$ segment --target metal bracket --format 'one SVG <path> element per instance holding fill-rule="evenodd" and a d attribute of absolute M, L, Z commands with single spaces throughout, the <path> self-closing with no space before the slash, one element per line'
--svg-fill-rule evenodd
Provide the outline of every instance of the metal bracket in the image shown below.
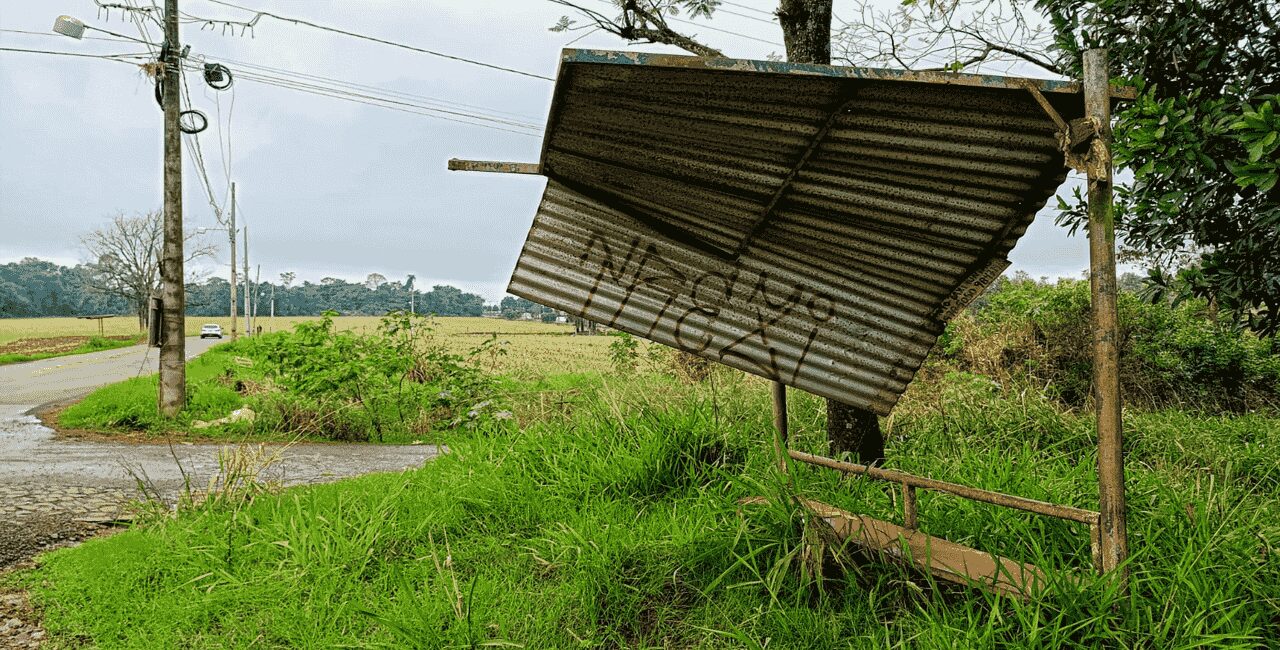
<path fill-rule="evenodd" d="M 1057 136 L 1059 148 L 1063 154 L 1066 166 L 1076 171 L 1085 173 L 1091 178 L 1101 177 L 1105 172 L 1105 153 L 1098 148 L 1103 126 L 1095 118 L 1087 117 L 1073 120 L 1069 123 L 1055 110 L 1036 85 L 1028 80 L 1022 80 L 1022 84 L 1057 127 Z"/>
<path fill-rule="evenodd" d="M 537 163 L 531 163 L 467 160 L 454 158 L 448 161 L 448 170 L 498 173 L 527 174 L 537 175 L 542 173 L 541 165 Z"/>

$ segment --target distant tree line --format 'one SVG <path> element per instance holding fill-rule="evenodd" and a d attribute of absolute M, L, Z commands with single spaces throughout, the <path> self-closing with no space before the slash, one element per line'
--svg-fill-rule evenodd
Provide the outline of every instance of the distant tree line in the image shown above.
<path fill-rule="evenodd" d="M 273 296 L 276 314 L 284 316 L 309 316 L 332 310 L 344 315 L 381 315 L 396 310 L 412 310 L 418 313 L 446 316 L 482 316 L 485 311 L 484 298 L 451 286 L 437 285 L 426 291 L 417 290 L 412 275 L 404 281 L 388 281 L 380 274 L 372 274 L 364 283 L 354 283 L 334 278 L 325 278 L 319 283 L 294 283 L 295 273 L 284 273 L 278 282 L 249 283 L 259 315 L 269 315 Z M 130 299 L 104 291 L 96 280 L 101 272 L 93 265 L 64 266 L 35 258 L 25 258 L 20 261 L 0 265 L 0 317 L 41 317 L 104 314 L 132 314 L 136 309 Z M 230 291 L 227 279 L 215 277 L 187 285 L 187 314 L 194 316 L 224 316 L 229 312 Z M 243 284 L 238 298 L 243 306 Z"/>
<path fill-rule="evenodd" d="M 88 265 L 65 266 L 29 257 L 17 262 L 0 265 L 0 317 L 74 316 L 100 314 L 126 314 L 135 311 L 129 299 L 91 289 L 97 271 Z"/>

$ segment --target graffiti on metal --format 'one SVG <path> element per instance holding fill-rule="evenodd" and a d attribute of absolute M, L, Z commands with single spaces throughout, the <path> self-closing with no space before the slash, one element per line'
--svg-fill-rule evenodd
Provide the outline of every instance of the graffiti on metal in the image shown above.
<path fill-rule="evenodd" d="M 873 295 L 857 296 L 841 289 L 841 278 L 797 274 L 754 247 L 733 262 L 658 235 L 629 217 L 551 182 L 508 291 L 634 334 L 821 395 L 847 400 L 887 413 L 933 343 L 937 331 L 921 335 L 898 323 L 891 309 L 875 305 Z M 867 381 L 870 377 L 885 378 L 884 386 Z M 897 317 L 910 322 L 912 314 Z"/>

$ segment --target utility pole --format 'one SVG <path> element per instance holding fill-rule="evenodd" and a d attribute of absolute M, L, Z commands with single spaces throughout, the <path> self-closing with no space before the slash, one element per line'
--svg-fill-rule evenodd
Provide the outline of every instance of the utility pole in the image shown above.
<path fill-rule="evenodd" d="M 261 265 L 258 264 L 254 282 L 253 295 L 252 322 L 254 327 L 257 328 L 257 318 L 259 313 L 260 299 L 260 283 Z M 256 333 L 256 328 L 253 332 Z"/>
<path fill-rule="evenodd" d="M 249 279 L 248 230 L 246 225 L 243 229 L 244 261 L 243 259 L 244 291 L 244 307 L 245 329 L 245 336 L 252 336 L 250 318 L 250 294 Z"/>
<path fill-rule="evenodd" d="M 183 232 L 180 115 L 180 83 L 181 47 L 179 39 L 178 0 L 165 0 L 164 28 L 165 40 L 162 50 L 162 100 L 164 116 L 164 166 L 163 170 L 164 208 L 163 241 L 161 265 L 163 326 L 159 365 L 158 409 L 164 417 L 175 417 L 185 405 L 185 306 Z"/>
<path fill-rule="evenodd" d="M 237 339 L 237 281 L 236 258 L 236 218 L 235 183 L 231 182 L 231 191 L 230 219 L 228 231 L 230 244 L 231 258 L 230 303 L 231 339 L 234 343 Z"/>

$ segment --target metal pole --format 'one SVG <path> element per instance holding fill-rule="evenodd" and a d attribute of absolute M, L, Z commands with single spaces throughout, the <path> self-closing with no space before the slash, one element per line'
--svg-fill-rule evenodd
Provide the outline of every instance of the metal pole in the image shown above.
<path fill-rule="evenodd" d="M 244 286 L 244 305 L 245 331 L 246 336 L 252 335 L 250 320 L 250 294 L 249 279 L 248 230 L 246 225 L 243 229 L 243 243 L 244 257 L 243 264 Z"/>
<path fill-rule="evenodd" d="M 230 220 L 228 230 L 231 254 L 230 301 L 231 339 L 234 343 L 237 339 L 237 298 L 236 241 L 236 222 L 235 183 L 231 182 L 231 191 Z"/>
<path fill-rule="evenodd" d="M 180 111 L 180 56 L 178 0 L 165 0 L 165 41 L 162 51 L 162 102 L 164 111 L 164 212 L 162 262 L 161 266 L 163 326 L 159 365 L 158 408 L 163 417 L 174 417 L 180 412 L 185 402 L 185 308 L 181 158 Z"/>
<path fill-rule="evenodd" d="M 1121 395 L 1120 395 L 1114 224 L 1112 208 L 1112 171 L 1108 53 L 1105 47 L 1087 50 L 1083 56 L 1084 88 L 1086 115 L 1099 126 L 1099 134 L 1091 145 L 1088 168 L 1088 202 L 1091 294 L 1094 362 L 1093 373 L 1097 422 L 1101 569 L 1105 572 L 1115 571 L 1128 557 L 1125 493 Z M 1121 585 L 1127 584 L 1127 574 L 1120 573 Z"/>

